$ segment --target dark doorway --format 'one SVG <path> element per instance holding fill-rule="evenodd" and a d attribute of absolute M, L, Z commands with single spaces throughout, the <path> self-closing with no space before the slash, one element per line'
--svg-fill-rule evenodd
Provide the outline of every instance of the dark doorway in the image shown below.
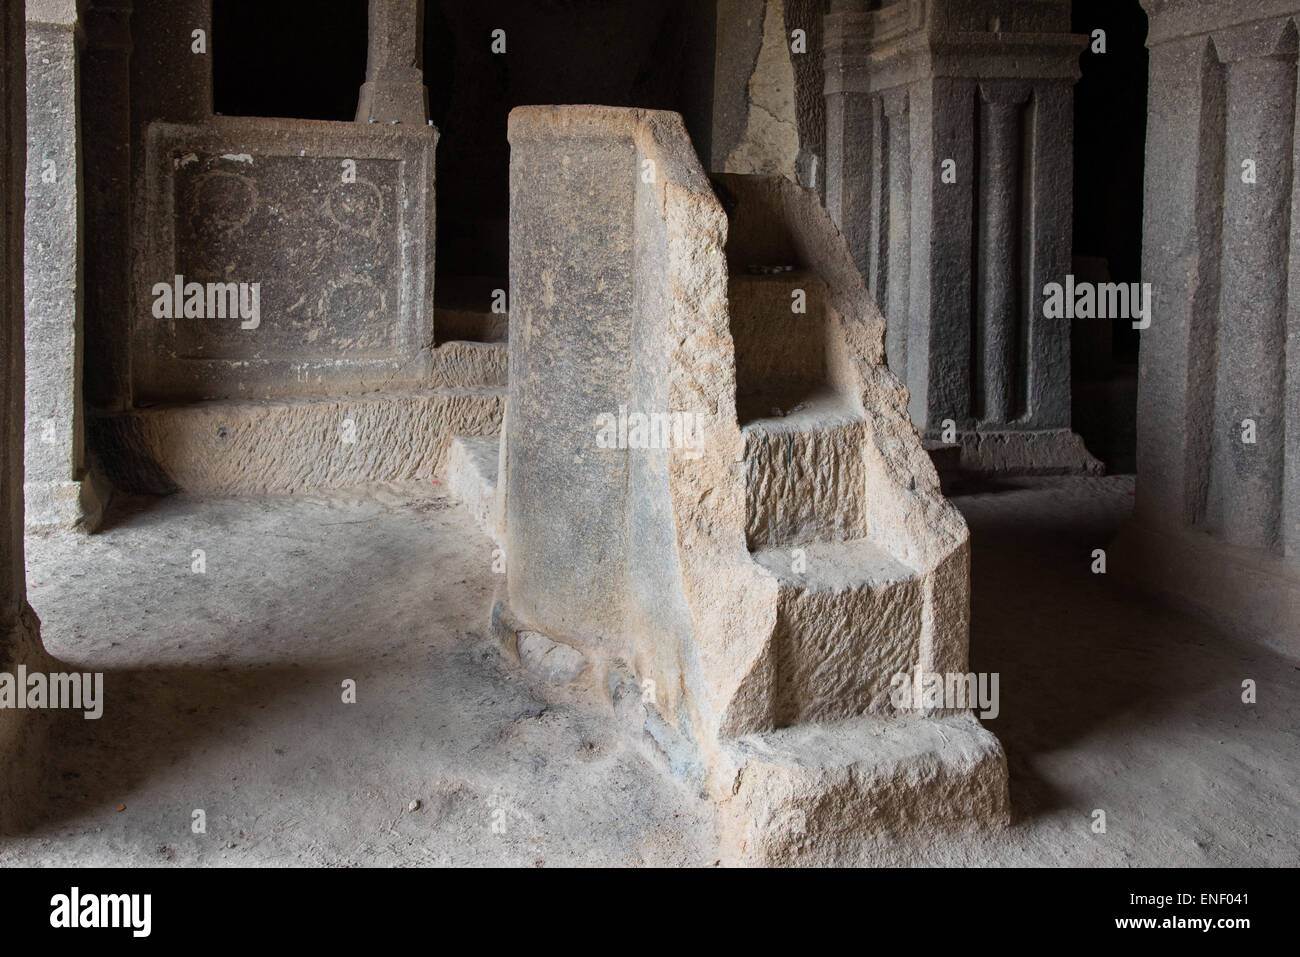
<path fill-rule="evenodd" d="M 674 110 L 684 115 L 698 153 L 708 156 L 712 98 L 715 4 L 698 0 L 478 0 L 426 0 L 424 63 L 432 118 L 441 133 L 437 153 L 437 298 L 439 309 L 487 309 L 492 288 L 505 288 L 508 269 L 509 148 L 506 117 L 514 106 L 538 104 L 589 104 Z M 494 31 L 504 31 L 505 53 L 493 52 Z"/>
<path fill-rule="evenodd" d="M 214 109 L 218 114 L 351 121 L 355 119 L 360 88 L 365 78 L 368 40 L 368 0 L 241 0 L 214 0 L 211 54 L 213 58 Z"/>
<path fill-rule="evenodd" d="M 1148 71 L 1147 17 L 1137 0 L 1097 0 L 1073 5 L 1072 30 L 1089 37 L 1089 49 L 1081 57 L 1082 77 L 1075 90 L 1073 271 L 1079 281 L 1140 283 Z M 1136 471 L 1136 400 L 1139 335 L 1129 320 L 1075 320 L 1072 331 L 1073 425 L 1092 453 L 1105 463 L 1109 472 Z M 1093 52 L 1095 30 L 1105 32 L 1105 53 Z"/>

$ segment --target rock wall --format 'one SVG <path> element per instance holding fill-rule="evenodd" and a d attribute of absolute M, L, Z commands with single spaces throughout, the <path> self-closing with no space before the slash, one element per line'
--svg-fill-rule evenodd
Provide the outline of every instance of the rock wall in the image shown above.
<path fill-rule="evenodd" d="M 717 35 L 714 78 L 712 150 L 711 169 L 716 172 L 780 175 L 819 191 L 825 191 L 825 113 L 822 95 L 822 9 L 815 0 L 719 0 L 717 7 Z"/>
<path fill-rule="evenodd" d="M 1138 424 L 1138 483 L 1135 519 L 1117 542 L 1124 574 L 1211 617 L 1234 632 L 1249 633 L 1290 654 L 1300 652 L 1300 361 L 1295 342 L 1300 338 L 1300 221 L 1297 188 L 1297 3 L 1170 2 L 1150 3 L 1150 83 L 1143 254 L 1144 278 L 1154 287 L 1152 325 L 1141 334 Z"/>

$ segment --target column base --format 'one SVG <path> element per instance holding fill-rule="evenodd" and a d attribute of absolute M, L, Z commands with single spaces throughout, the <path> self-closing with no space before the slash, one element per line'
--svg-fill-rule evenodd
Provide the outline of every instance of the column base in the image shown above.
<path fill-rule="evenodd" d="M 936 430 L 926 431 L 926 447 L 941 474 L 950 474 L 955 471 L 965 474 L 990 475 L 1005 475 L 1104 474 L 1104 465 L 1088 452 L 1080 436 L 1068 429 L 963 432 L 958 434 L 956 443 L 942 443 Z"/>
<path fill-rule="evenodd" d="M 0 835 L 11 834 L 28 826 L 40 809 L 40 790 L 45 782 L 45 771 L 49 758 L 47 739 L 57 711 L 0 708 L 0 762 L 6 770 L 0 776 Z M 0 671 L 16 676 L 18 665 L 25 665 L 28 673 L 41 672 L 46 674 L 68 670 L 45 651 L 40 639 L 40 621 L 30 607 L 25 607 L 18 620 L 4 633 L 0 633 Z"/>
<path fill-rule="evenodd" d="M 1192 529 L 1171 529 L 1135 519 L 1126 524 L 1109 549 L 1109 571 L 1205 619 L 1226 632 L 1255 640 L 1289 657 L 1300 658 L 1300 563 L 1222 542 L 1206 532 Z"/>
<path fill-rule="evenodd" d="M 361 87 L 357 116 L 357 122 L 374 122 L 387 124 L 395 121 L 404 125 L 425 126 L 428 122 L 428 109 L 427 90 L 423 83 L 366 82 Z"/>
<path fill-rule="evenodd" d="M 95 532 L 101 524 L 111 493 L 111 486 L 101 478 L 89 477 L 83 481 L 41 481 L 24 483 L 24 528 L 28 533 L 55 528 L 78 528 L 84 531 Z"/>

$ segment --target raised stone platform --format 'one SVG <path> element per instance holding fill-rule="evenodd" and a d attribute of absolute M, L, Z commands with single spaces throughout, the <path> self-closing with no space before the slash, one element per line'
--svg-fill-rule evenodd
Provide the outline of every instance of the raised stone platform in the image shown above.
<path fill-rule="evenodd" d="M 388 393 L 283 402 L 217 401 L 139 410 L 91 418 L 89 426 L 103 455 L 104 470 L 118 489 L 159 495 L 179 490 L 220 494 L 266 494 L 354 486 L 374 482 L 432 480 L 439 474 L 454 435 L 492 435 L 500 431 L 505 399 L 504 389 L 481 388 Z"/>
<path fill-rule="evenodd" d="M 959 432 L 955 446 L 958 450 L 958 470 L 965 473 L 989 475 L 1043 475 L 1074 474 L 1101 475 L 1104 471 L 1104 465 L 1088 452 L 1081 437 L 1070 429 L 1045 429 L 1025 430 L 1002 429 Z M 931 442 L 937 436 L 930 434 Z"/>

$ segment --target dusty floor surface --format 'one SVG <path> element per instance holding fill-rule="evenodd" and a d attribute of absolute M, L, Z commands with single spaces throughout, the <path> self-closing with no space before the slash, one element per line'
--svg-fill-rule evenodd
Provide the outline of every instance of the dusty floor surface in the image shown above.
<path fill-rule="evenodd" d="M 242 501 L 172 497 L 118 509 L 109 528 L 93 537 L 62 533 L 28 539 L 29 592 L 49 650 L 78 669 L 106 671 L 106 712 L 99 722 L 60 713 L 53 735 L 57 767 L 32 801 L 33 825 L 0 838 L 0 864 L 409 865 L 712 865 L 718 858 L 710 810 L 665 775 L 610 717 L 593 686 L 558 691 L 522 672 L 500 653 L 487 628 L 493 592 L 492 547 L 461 507 L 421 490 L 387 488 L 327 497 Z M 1116 577 L 1091 574 L 1092 548 L 1105 546 L 1132 505 L 1131 478 L 1006 481 L 998 491 L 958 496 L 974 533 L 973 668 L 1000 674 L 1001 715 L 988 723 L 1009 752 L 1014 822 L 1009 831 L 863 851 L 863 862 L 1149 865 L 1300 864 L 1300 664 L 1128 594 Z M 1258 704 L 1239 700 L 1245 677 L 1258 682 Z M 1094 809 L 1106 811 L 1106 834 L 1092 832 Z M 206 812 L 207 832 L 191 833 L 196 809 Z M 341 700 L 346 679 L 356 681 L 356 704 Z M 205 551 L 206 573 L 192 572 L 195 548 Z"/>

